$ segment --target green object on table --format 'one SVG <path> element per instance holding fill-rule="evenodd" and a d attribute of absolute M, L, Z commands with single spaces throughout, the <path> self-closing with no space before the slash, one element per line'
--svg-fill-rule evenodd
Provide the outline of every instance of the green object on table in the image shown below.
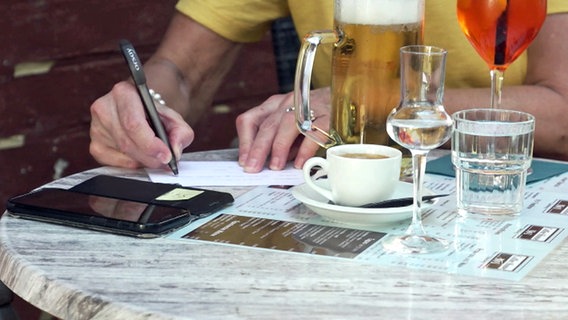
<path fill-rule="evenodd" d="M 527 176 L 527 184 L 535 182 L 549 178 L 568 171 L 568 163 L 563 163 L 537 159 L 533 159 L 531 166 L 532 173 Z M 432 174 L 436 174 L 454 177 L 455 175 L 455 170 L 453 165 L 451 162 L 451 155 L 446 155 L 428 162 L 426 168 L 426 172 Z"/>

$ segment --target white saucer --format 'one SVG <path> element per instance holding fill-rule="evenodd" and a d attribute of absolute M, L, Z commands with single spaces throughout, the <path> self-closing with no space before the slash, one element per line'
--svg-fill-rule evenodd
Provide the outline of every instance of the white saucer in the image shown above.
<path fill-rule="evenodd" d="M 402 221 L 412 217 L 412 206 L 385 208 L 362 208 L 343 206 L 330 204 L 328 199 L 319 194 L 306 184 L 302 184 L 292 188 L 291 191 L 294 197 L 316 213 L 324 217 L 344 223 L 359 225 L 366 225 L 385 224 Z M 413 191 L 413 187 L 411 183 L 399 181 L 391 198 L 412 197 Z M 314 183 L 328 188 L 328 184 L 327 179 L 319 179 Z M 424 195 L 432 194 L 431 190 L 423 189 Z M 423 209 L 430 205 L 427 202 L 423 202 Z"/>

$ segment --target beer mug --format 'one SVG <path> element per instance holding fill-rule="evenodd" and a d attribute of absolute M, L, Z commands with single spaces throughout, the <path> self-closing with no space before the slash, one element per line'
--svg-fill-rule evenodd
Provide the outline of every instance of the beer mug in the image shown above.
<path fill-rule="evenodd" d="M 362 143 L 398 146 L 390 141 L 386 131 L 386 121 L 388 114 L 400 103 L 400 47 L 413 44 L 421 44 L 423 38 L 424 0 L 334 0 L 334 31 L 311 31 L 305 37 L 299 54 L 294 87 L 294 101 L 297 126 L 301 133 L 325 148 L 338 144 L 353 143 Z M 309 99 L 311 72 L 317 48 L 321 44 L 333 44 L 331 92 L 331 118 L 329 133 L 314 125 Z"/>

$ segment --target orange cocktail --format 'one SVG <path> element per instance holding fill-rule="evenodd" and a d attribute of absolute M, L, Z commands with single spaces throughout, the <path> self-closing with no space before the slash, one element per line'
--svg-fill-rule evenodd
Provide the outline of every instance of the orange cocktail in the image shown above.
<path fill-rule="evenodd" d="M 460 27 L 472 45 L 478 53 L 486 62 L 491 69 L 492 87 L 492 107 L 499 106 L 503 74 L 507 67 L 525 50 L 538 34 L 546 16 L 547 0 L 457 0 L 457 14 Z"/>

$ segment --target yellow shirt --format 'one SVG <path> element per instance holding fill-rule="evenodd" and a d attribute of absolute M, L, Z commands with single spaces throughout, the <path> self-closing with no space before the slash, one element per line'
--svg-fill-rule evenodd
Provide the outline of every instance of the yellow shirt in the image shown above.
<path fill-rule="evenodd" d="M 179 0 L 176 7 L 181 12 L 189 16 L 226 38 L 238 42 L 251 42 L 260 40 L 266 33 L 274 19 L 291 15 L 299 36 L 301 37 L 310 31 L 316 30 L 333 29 L 333 0 L 225 0 L 221 1 L 201 0 Z M 448 52 L 446 75 L 446 87 L 480 87 L 489 86 L 489 69 L 485 62 L 481 59 L 462 33 L 457 21 L 456 8 L 456 0 L 426 0 L 425 17 L 424 43 L 445 48 Z M 318 50 L 312 83 L 317 87 L 330 85 L 330 76 L 331 46 L 327 45 Z M 525 52 L 506 70 L 505 84 L 521 84 L 525 78 L 527 59 Z M 548 13 L 568 12 L 568 0 L 548 0 Z"/>

